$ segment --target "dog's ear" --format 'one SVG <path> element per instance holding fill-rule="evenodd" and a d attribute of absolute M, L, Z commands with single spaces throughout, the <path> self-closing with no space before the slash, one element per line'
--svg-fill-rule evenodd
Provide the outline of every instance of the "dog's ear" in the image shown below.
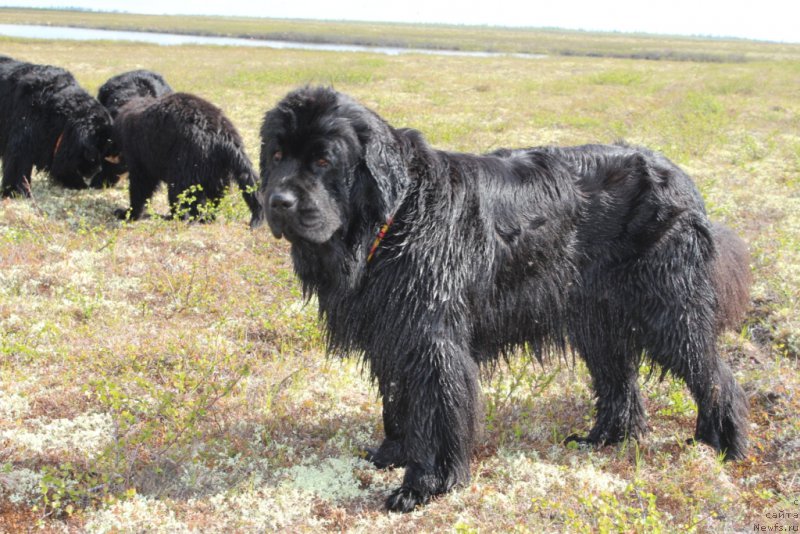
<path fill-rule="evenodd" d="M 53 148 L 53 158 L 50 170 L 54 176 L 65 176 L 78 172 L 80 167 L 98 165 L 103 157 L 111 155 L 115 147 L 111 139 L 112 135 L 109 117 L 105 109 L 98 107 L 103 112 L 93 116 L 67 121 Z"/>
<path fill-rule="evenodd" d="M 392 128 L 377 116 L 372 116 L 368 123 L 368 133 L 365 144 L 364 153 L 364 161 L 372 179 L 376 199 L 378 203 L 377 207 L 383 220 L 393 215 L 410 182 L 405 151 L 399 132 Z"/>
<path fill-rule="evenodd" d="M 53 158 L 50 170 L 53 175 L 58 176 L 74 173 L 78 165 L 84 149 L 86 136 L 85 130 L 78 124 L 74 121 L 67 121 L 63 129 L 53 147 Z"/>

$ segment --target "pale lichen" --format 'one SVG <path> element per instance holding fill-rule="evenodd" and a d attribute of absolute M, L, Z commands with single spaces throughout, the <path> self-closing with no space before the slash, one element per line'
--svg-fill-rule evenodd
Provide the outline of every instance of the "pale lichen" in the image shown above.
<path fill-rule="evenodd" d="M 142 532 L 157 534 L 187 534 L 196 532 L 177 518 L 175 512 L 168 507 L 164 502 L 148 497 L 137 495 L 130 499 L 116 502 L 90 514 L 84 528 L 88 534 L 101 534 L 127 532 L 135 533 Z"/>
<path fill-rule="evenodd" d="M 110 414 L 90 413 L 81 415 L 72 419 L 55 419 L 51 420 L 37 419 L 30 420 L 25 422 L 25 427 L 8 429 L 0 431 L 0 440 L 6 440 L 10 445 L 28 453 L 39 454 L 65 452 L 81 454 L 88 458 L 93 458 L 102 451 L 104 447 L 112 441 L 114 434 L 114 425 Z"/>
<path fill-rule="evenodd" d="M 16 469 L 0 470 L 0 498 L 5 498 L 13 505 L 33 503 L 40 495 L 40 486 L 43 476 L 39 473 L 26 468 Z"/>
<path fill-rule="evenodd" d="M 355 475 L 356 470 L 370 467 L 369 463 L 356 457 L 326 458 L 319 462 L 298 465 L 284 470 L 283 475 L 287 480 L 286 485 L 297 490 L 313 494 L 322 499 L 331 502 L 337 502 L 367 497 L 372 490 L 363 489 Z"/>

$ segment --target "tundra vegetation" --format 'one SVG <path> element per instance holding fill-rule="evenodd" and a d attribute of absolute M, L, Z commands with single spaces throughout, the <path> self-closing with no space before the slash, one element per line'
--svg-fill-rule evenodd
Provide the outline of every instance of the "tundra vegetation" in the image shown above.
<path fill-rule="evenodd" d="M 606 532 L 711 531 L 751 530 L 756 525 L 797 525 L 800 506 L 800 186 L 800 46 L 732 41 L 442 27 L 381 26 L 380 37 L 419 46 L 463 42 L 462 47 L 547 53 L 546 58 L 477 58 L 208 47 L 0 39 L 3 55 L 68 68 L 90 93 L 118 72 L 144 67 L 162 73 L 175 90 L 195 93 L 222 108 L 243 136 L 250 159 L 258 160 L 258 131 L 263 113 L 291 89 L 306 83 L 330 84 L 374 108 L 394 125 L 417 128 L 438 148 L 477 152 L 503 147 L 626 141 L 661 150 L 695 177 L 711 217 L 735 229 L 751 246 L 755 282 L 751 309 L 739 332 L 721 337 L 720 350 L 751 399 L 752 447 L 745 461 L 723 464 L 709 447 L 687 445 L 696 413 L 684 384 L 644 369 L 642 386 L 652 429 L 644 440 L 588 452 L 563 446 L 563 437 L 590 429 L 588 372 L 579 361 L 553 359 L 544 368 L 521 354 L 485 373 L 486 432 L 473 461 L 471 483 L 408 515 L 388 514 L 382 509 L 385 492 L 399 484 L 402 471 L 377 471 L 358 455 L 383 437 L 377 392 L 356 360 L 326 357 L 314 303 L 305 304 L 292 270 L 286 242 L 248 228 L 249 212 L 239 194 L 227 194 L 210 225 L 153 218 L 134 224 L 117 221 L 113 211 L 127 202 L 126 180 L 108 190 L 66 191 L 35 174 L 31 199 L 0 202 L 0 531 L 109 532 L 385 531 L 534 532 L 566 528 Z M 304 36 L 338 33 L 325 24 L 201 19 L 220 33 L 244 34 L 285 24 Z M 4 22 L 38 22 L 69 23 L 70 13 L 2 11 Z M 681 52 L 658 60 L 637 59 L 632 52 L 643 49 Z M 108 22 L 143 27 L 141 19 L 102 14 Z M 165 192 L 152 199 L 151 213 L 168 213 Z"/>

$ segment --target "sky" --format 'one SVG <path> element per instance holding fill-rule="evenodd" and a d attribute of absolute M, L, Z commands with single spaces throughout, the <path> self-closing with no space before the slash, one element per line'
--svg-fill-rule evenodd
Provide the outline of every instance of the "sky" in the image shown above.
<path fill-rule="evenodd" d="M 76 7 L 107 11 L 114 10 L 153 14 L 192 14 L 342 20 L 385 21 L 507 26 L 550 27 L 573 29 L 742 38 L 800 43 L 800 0 L 527 0 L 407 0 L 388 2 L 377 0 L 226 0 L 222 2 L 211 2 L 176 0 L 12 0 L 0 4 L 4 6 L 35 7 Z"/>

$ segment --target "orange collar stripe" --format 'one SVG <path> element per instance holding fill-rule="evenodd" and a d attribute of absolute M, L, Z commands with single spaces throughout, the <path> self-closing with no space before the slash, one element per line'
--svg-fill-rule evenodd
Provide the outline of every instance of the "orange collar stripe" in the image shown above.
<path fill-rule="evenodd" d="M 54 159 L 56 155 L 57 154 L 62 142 L 64 134 L 64 132 L 62 132 L 57 139 L 54 149 L 53 154 Z"/>
<path fill-rule="evenodd" d="M 382 241 L 386 235 L 393 221 L 392 217 L 387 219 L 386 223 L 382 225 L 370 249 L 367 259 L 367 264 L 371 261 L 377 249 Z"/>

